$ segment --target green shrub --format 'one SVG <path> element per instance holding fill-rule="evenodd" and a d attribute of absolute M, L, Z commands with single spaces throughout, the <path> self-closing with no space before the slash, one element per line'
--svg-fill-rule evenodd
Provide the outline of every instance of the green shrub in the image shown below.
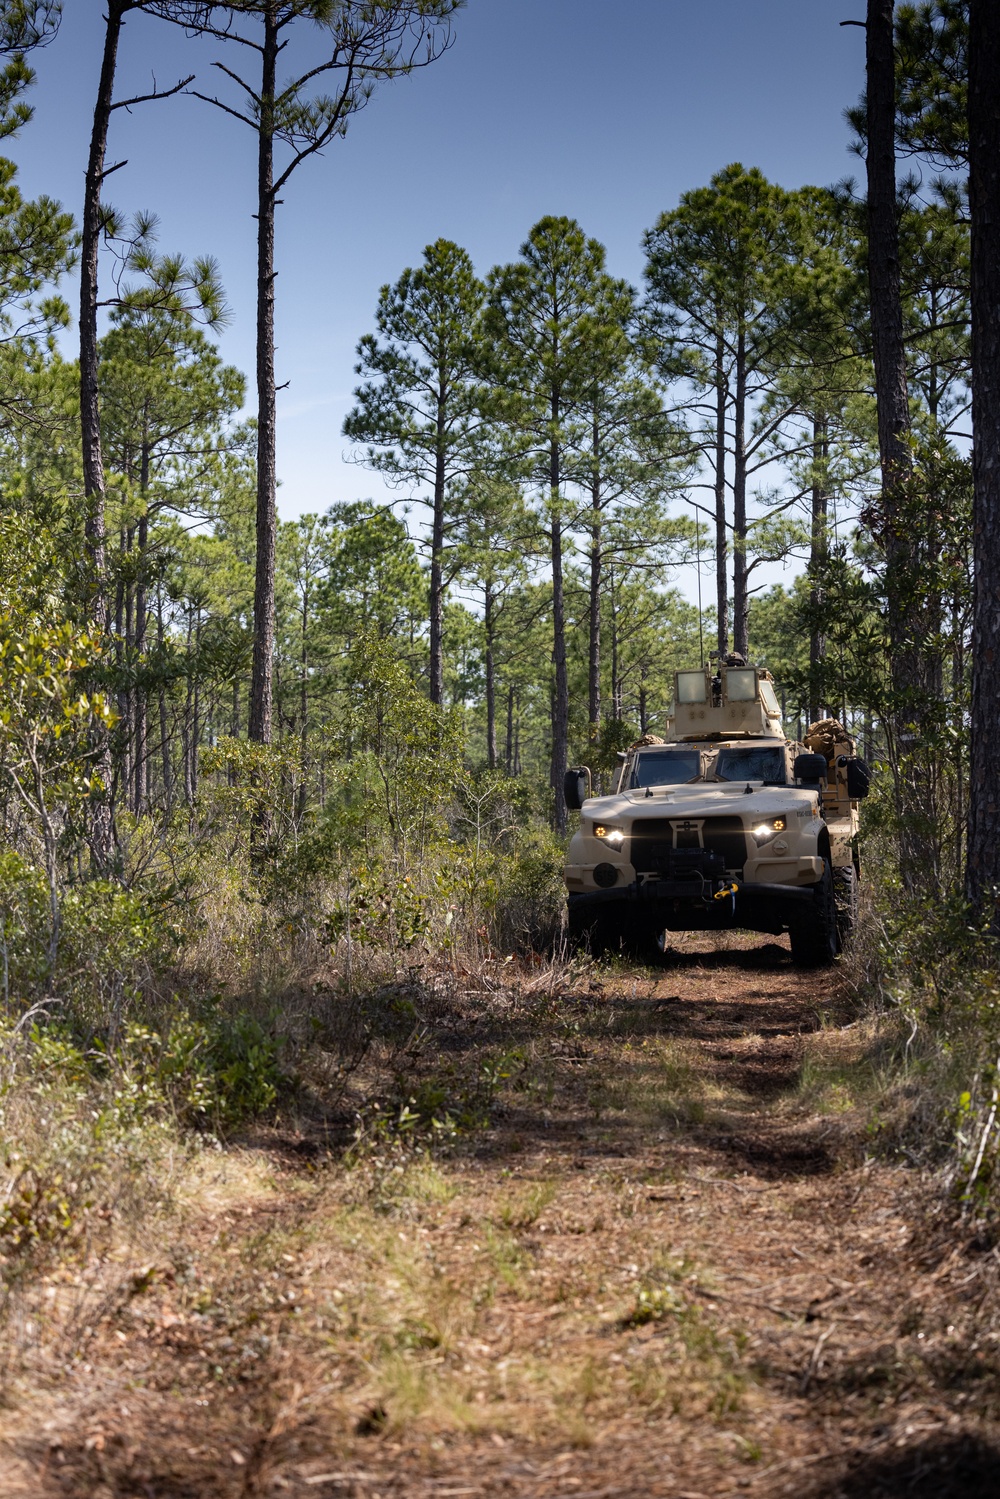
<path fill-rule="evenodd" d="M 346 937 L 362 946 L 396 948 L 413 946 L 428 934 L 431 924 L 429 897 L 419 890 L 408 874 L 396 875 L 378 864 L 370 866 L 363 865 L 351 871 L 343 896 L 338 898 L 325 924 L 326 939 L 331 945 Z"/>
<path fill-rule="evenodd" d="M 28 1000 L 37 993 L 47 974 L 50 927 L 49 899 L 44 870 L 28 862 L 11 848 L 0 850 L 0 996 L 6 1006 L 13 1000 Z"/>
<path fill-rule="evenodd" d="M 65 993 L 80 1024 L 94 1031 L 116 1035 L 143 987 L 153 973 L 165 969 L 177 955 L 185 934 L 181 913 L 168 891 L 125 889 L 109 881 L 91 881 L 68 889 L 61 899 L 61 933 L 58 974 L 59 988 Z"/>
<path fill-rule="evenodd" d="M 263 1112 L 273 1104 L 285 1079 L 279 1063 L 279 1043 L 275 1035 L 250 1016 L 242 1015 L 230 1022 L 217 1020 L 210 1031 L 209 1057 L 214 1091 L 214 1104 L 218 1117 L 228 1123 L 235 1123 Z"/>
<path fill-rule="evenodd" d="M 265 1112 L 274 1102 L 287 1080 L 280 1066 L 280 1044 L 275 1034 L 251 1016 L 241 1015 L 232 1020 L 218 1015 L 204 1022 L 182 1011 L 174 1017 L 164 1035 L 138 1022 L 127 1025 L 121 1042 L 107 1057 L 115 1078 L 113 1101 L 118 1117 L 138 1119 L 167 1107 L 183 1126 L 198 1127 L 236 1124 Z"/>

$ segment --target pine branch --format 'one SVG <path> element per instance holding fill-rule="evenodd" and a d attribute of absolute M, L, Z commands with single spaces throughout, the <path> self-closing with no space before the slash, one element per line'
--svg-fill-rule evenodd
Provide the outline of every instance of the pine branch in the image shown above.
<path fill-rule="evenodd" d="M 136 104 L 168 98 L 182 91 L 187 85 L 193 81 L 196 75 L 192 74 L 181 80 L 168 90 L 158 90 L 154 81 L 154 90 L 150 93 L 115 102 L 110 107 L 111 111 L 123 108 L 127 110 Z"/>

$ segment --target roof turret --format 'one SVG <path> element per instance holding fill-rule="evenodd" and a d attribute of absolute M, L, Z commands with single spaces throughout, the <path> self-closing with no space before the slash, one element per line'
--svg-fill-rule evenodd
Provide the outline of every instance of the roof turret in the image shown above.
<path fill-rule="evenodd" d="M 714 670 L 709 664 L 700 669 L 677 671 L 675 675 L 675 696 L 670 737 L 673 741 L 748 738 L 785 739 L 780 709 L 770 672 L 764 667 L 730 664 L 721 664 Z"/>

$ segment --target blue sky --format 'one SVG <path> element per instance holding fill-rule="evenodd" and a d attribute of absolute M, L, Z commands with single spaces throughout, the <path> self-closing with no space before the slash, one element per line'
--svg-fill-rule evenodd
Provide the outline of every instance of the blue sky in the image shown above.
<path fill-rule="evenodd" d="M 306 163 L 289 183 L 277 225 L 277 320 L 279 404 L 279 507 L 286 518 L 340 500 L 384 494 L 378 478 L 348 461 L 340 426 L 351 401 L 355 344 L 371 324 L 379 286 L 419 260 L 423 245 L 442 235 L 467 246 L 480 272 L 514 257 L 530 226 L 545 213 L 569 214 L 608 246 L 610 270 L 638 282 L 642 273 L 641 235 L 659 213 L 731 160 L 756 166 L 787 187 L 834 181 L 857 170 L 842 113 L 863 85 L 863 32 L 838 22 L 864 13 L 860 0 L 567 0 L 470 0 L 454 21 L 454 47 L 430 68 L 385 87 L 323 158 Z M 225 357 L 249 373 L 254 369 L 254 142 L 250 131 L 193 98 L 180 97 L 114 115 L 108 157 L 129 163 L 109 180 L 107 196 L 121 210 L 151 209 L 160 217 L 160 249 L 217 256 L 234 317 L 220 344 Z M 20 165 L 23 190 L 52 194 L 78 214 L 103 32 L 102 0 L 65 0 L 65 18 L 59 38 L 36 58 L 35 119 L 6 150 Z M 145 16 L 128 19 L 120 65 L 120 91 L 146 92 L 152 73 L 161 87 L 194 70 L 199 88 L 214 92 L 212 62 L 227 52 Z"/>

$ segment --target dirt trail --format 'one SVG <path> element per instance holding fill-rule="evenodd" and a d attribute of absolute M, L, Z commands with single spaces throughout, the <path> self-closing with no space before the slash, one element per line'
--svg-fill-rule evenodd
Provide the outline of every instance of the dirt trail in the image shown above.
<path fill-rule="evenodd" d="M 600 969 L 513 1036 L 491 1124 L 436 1160 L 377 1147 L 351 1173 L 300 1138 L 239 1147 L 208 1163 L 170 1244 L 96 1324 L 69 1372 L 43 1367 L 0 1422 L 0 1494 L 105 1499 L 202 1499 L 244 1496 L 601 1496 L 809 1496 L 818 1499 L 1000 1494 L 1000 1381 L 995 1250 L 941 1217 L 938 1191 L 907 1166 L 869 1155 L 870 1041 L 830 976 L 795 974 L 783 945 L 689 941 L 657 970 Z M 441 1042 L 447 1076 L 456 1076 L 488 1041 L 489 1021 L 473 1007 Z"/>

